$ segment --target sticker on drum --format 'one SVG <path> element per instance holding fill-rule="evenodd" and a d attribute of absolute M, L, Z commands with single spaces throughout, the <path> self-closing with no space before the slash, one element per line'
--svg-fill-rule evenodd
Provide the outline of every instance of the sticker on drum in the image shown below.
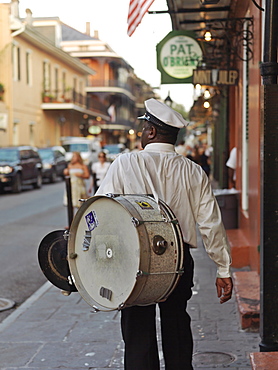
<path fill-rule="evenodd" d="M 143 209 L 153 209 L 153 208 L 148 202 L 144 201 L 136 201 L 137 204 Z"/>
<path fill-rule="evenodd" d="M 183 253 L 181 232 L 176 222 L 172 222 L 172 213 L 167 211 L 165 204 L 161 204 L 164 213 L 152 197 L 144 195 L 120 195 L 115 197 L 101 196 L 95 196 L 90 198 L 80 207 L 71 225 L 68 246 L 68 254 L 77 256 L 73 259 L 69 259 L 69 266 L 77 288 L 82 297 L 93 307 L 97 306 L 99 310 L 114 310 L 133 305 L 147 305 L 166 299 L 176 285 L 182 270 Z"/>
<path fill-rule="evenodd" d="M 86 221 L 89 231 L 93 231 L 98 225 L 98 221 L 95 211 L 91 211 L 86 215 L 85 216 Z"/>

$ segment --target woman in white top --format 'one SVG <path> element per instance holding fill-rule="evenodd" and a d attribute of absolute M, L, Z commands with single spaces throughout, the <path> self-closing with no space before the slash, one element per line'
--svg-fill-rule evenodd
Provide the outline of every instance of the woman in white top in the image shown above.
<path fill-rule="evenodd" d="M 94 191 L 96 192 L 101 184 L 109 168 L 111 163 L 106 160 L 106 153 L 102 151 L 102 152 L 99 153 L 98 157 L 99 161 L 94 163 L 93 162 L 92 169 L 92 175 L 93 173 L 91 185 L 88 190 L 90 194 L 94 186 Z"/>
<path fill-rule="evenodd" d="M 89 178 L 90 176 L 88 168 L 83 162 L 82 158 L 79 152 L 74 152 L 71 161 L 68 166 L 64 171 L 64 175 L 68 176 L 69 174 L 71 182 L 72 202 L 73 207 L 78 208 L 80 207 L 80 199 L 88 198 L 86 190 L 86 185 L 84 180 Z M 65 199 L 64 203 L 65 205 Z"/>

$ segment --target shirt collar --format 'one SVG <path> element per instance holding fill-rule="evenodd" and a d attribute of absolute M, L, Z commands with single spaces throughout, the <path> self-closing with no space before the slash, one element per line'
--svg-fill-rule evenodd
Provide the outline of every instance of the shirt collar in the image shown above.
<path fill-rule="evenodd" d="M 175 152 L 175 150 L 174 145 L 167 143 L 150 143 L 145 146 L 144 151 L 153 152 Z"/>

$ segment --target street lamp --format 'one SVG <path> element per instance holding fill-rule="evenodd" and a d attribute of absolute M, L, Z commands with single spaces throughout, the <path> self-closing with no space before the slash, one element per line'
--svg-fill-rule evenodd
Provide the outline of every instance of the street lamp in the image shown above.
<path fill-rule="evenodd" d="M 168 91 L 168 95 L 165 99 L 164 102 L 167 106 L 171 107 L 173 102 L 170 96 L 170 91 Z"/>
<path fill-rule="evenodd" d="M 204 97 L 206 100 L 210 98 L 211 96 L 210 92 L 207 88 L 204 92 Z"/>
<path fill-rule="evenodd" d="M 204 37 L 205 41 L 209 42 L 210 41 L 212 40 L 212 35 L 210 31 L 211 30 L 206 30 L 204 34 Z"/>

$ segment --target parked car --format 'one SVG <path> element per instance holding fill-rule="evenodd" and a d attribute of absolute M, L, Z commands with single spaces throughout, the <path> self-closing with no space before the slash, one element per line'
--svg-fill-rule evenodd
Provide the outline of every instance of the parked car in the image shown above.
<path fill-rule="evenodd" d="M 122 153 L 127 152 L 130 150 L 126 148 L 124 144 L 120 144 L 120 143 L 118 144 L 108 144 L 104 146 L 103 145 L 103 150 L 106 154 L 106 157 L 108 161 L 114 161 L 117 156 Z"/>
<path fill-rule="evenodd" d="M 43 179 L 49 180 L 49 182 L 53 183 L 57 181 L 58 177 L 64 177 L 63 172 L 67 165 L 66 156 L 66 152 L 64 148 L 60 146 L 51 146 L 53 147 L 42 148 L 38 148 L 38 152 L 42 160 L 42 175 Z"/>
<path fill-rule="evenodd" d="M 61 140 L 62 145 L 66 152 L 66 160 L 69 162 L 71 159 L 74 151 L 80 152 L 82 158 L 84 162 L 84 164 L 91 168 L 92 163 L 97 162 L 98 158 L 98 153 L 102 150 L 98 139 L 89 139 L 82 137 L 62 137 Z"/>
<path fill-rule="evenodd" d="M 42 184 L 42 162 L 40 157 L 36 148 L 29 146 L 19 146 L 15 147 L 0 147 L 0 187 L 3 191 L 7 187 L 11 187 L 12 193 L 19 193 L 22 189 L 22 185 L 27 185 L 31 184 L 35 188 L 41 188 Z"/>

